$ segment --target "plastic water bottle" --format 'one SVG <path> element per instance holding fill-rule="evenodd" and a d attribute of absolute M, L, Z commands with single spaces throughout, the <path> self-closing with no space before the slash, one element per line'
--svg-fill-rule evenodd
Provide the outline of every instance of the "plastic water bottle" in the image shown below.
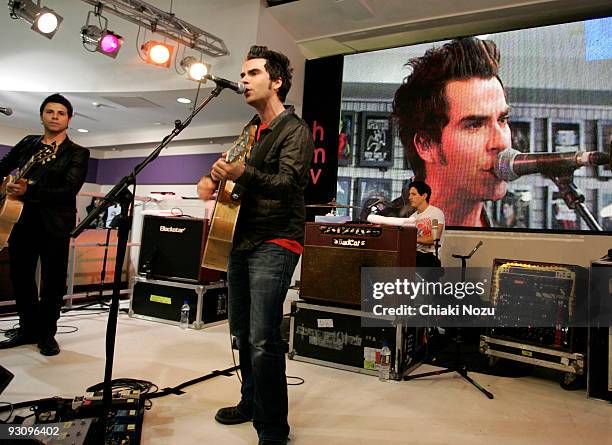
<path fill-rule="evenodd" d="M 383 346 L 380 353 L 379 374 L 379 381 L 388 381 L 390 373 L 390 368 L 391 352 L 388 346 L 386 341 L 384 341 Z"/>
<path fill-rule="evenodd" d="M 187 329 L 189 324 L 190 308 L 189 303 L 188 305 L 188 300 L 184 300 L 184 303 L 181 308 L 181 312 L 180 321 L 179 325 L 181 329 Z"/>

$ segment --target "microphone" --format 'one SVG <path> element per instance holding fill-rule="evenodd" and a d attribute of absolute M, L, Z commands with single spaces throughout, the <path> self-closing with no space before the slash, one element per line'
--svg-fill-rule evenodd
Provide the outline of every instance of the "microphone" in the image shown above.
<path fill-rule="evenodd" d="M 500 179 L 507 181 L 517 180 L 520 176 L 539 173 L 548 176 L 563 176 L 571 173 L 576 169 L 583 166 L 610 165 L 610 154 L 596 151 L 582 151 L 562 153 L 522 153 L 511 148 L 507 148 L 498 154 L 498 159 L 494 169 L 494 174 Z"/>
<path fill-rule="evenodd" d="M 5 114 L 7 116 L 9 116 L 13 114 L 13 110 L 11 108 L 5 107 L 0 107 L 0 113 Z"/>
<path fill-rule="evenodd" d="M 437 219 L 433 219 L 431 220 L 432 226 L 432 236 L 434 241 L 438 240 L 438 235 L 439 223 Z"/>
<path fill-rule="evenodd" d="M 210 74 L 206 74 L 205 78 L 214 82 L 219 86 L 223 88 L 228 88 L 234 91 L 238 94 L 242 94 L 246 91 L 246 87 L 243 83 L 239 82 L 235 82 L 228 80 Z"/>

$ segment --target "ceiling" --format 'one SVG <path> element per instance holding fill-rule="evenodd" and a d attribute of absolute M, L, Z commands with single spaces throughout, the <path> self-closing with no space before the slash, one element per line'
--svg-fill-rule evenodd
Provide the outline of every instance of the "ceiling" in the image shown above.
<path fill-rule="evenodd" d="M 67 92 L 77 111 L 70 127 L 88 129 L 90 133 L 77 135 L 87 146 L 100 148 L 129 147 L 143 141 L 160 140 L 173 129 L 173 121 L 187 117 L 191 106 L 178 103 L 177 97 L 195 98 L 197 85 L 181 77 L 171 69 L 165 70 L 150 66 L 137 59 L 135 47 L 137 27 L 109 14 L 113 29 L 124 36 L 126 42 L 116 60 L 84 51 L 78 40 L 78 31 L 90 6 L 74 0 L 44 0 L 43 5 L 53 8 L 65 18 L 62 27 L 51 42 L 30 30 L 25 22 L 10 20 L 8 11 L 0 12 L 0 51 L 0 86 L 0 107 L 10 107 L 16 112 L 9 117 L 0 114 L 0 135 L 4 125 L 39 132 L 38 105 L 50 92 Z M 257 33 L 244 25 L 260 14 L 270 14 L 295 41 L 306 58 L 349 53 L 462 35 L 611 14 L 612 4 L 609 0 L 431 0 L 426 2 L 409 0 L 300 0 L 264 9 L 264 0 L 174 0 L 173 7 L 178 16 L 223 39 L 230 50 L 230 56 L 214 61 L 215 74 L 235 79 L 248 43 L 256 42 Z M 223 138 L 238 132 L 239 127 L 228 122 L 243 122 L 252 115 L 252 110 L 244 105 L 242 98 L 227 89 L 197 116 L 181 138 L 193 140 Z M 158 7 L 168 10 L 171 0 L 147 0 Z M 211 85 L 203 85 L 200 100 L 211 91 Z"/>

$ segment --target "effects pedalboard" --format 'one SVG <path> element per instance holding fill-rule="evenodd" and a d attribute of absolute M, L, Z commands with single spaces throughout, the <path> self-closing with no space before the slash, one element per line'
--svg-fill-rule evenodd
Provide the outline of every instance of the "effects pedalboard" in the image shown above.
<path fill-rule="evenodd" d="M 140 441 L 144 414 L 144 401 L 139 391 L 131 390 L 113 391 L 110 417 L 105 421 L 102 417 L 102 391 L 96 392 L 91 396 L 78 396 L 73 399 L 59 399 L 39 405 L 34 410 L 37 419 L 34 425 L 10 425 L 6 431 L 15 439 L 29 439 L 32 443 L 50 445 L 138 445 Z"/>

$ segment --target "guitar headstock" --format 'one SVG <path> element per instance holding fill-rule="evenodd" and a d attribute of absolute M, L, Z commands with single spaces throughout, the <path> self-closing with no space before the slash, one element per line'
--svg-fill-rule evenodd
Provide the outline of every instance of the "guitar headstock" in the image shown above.
<path fill-rule="evenodd" d="M 48 162 L 56 157 L 56 151 L 54 145 L 44 145 L 42 149 L 36 153 L 34 155 L 31 160 L 32 163 L 39 163 L 44 164 Z"/>
<path fill-rule="evenodd" d="M 227 152 L 226 157 L 226 162 L 231 163 L 244 158 L 248 155 L 253 145 L 256 128 L 256 126 L 252 125 L 248 125 L 243 128 L 242 134 L 235 142 L 232 148 Z"/>

